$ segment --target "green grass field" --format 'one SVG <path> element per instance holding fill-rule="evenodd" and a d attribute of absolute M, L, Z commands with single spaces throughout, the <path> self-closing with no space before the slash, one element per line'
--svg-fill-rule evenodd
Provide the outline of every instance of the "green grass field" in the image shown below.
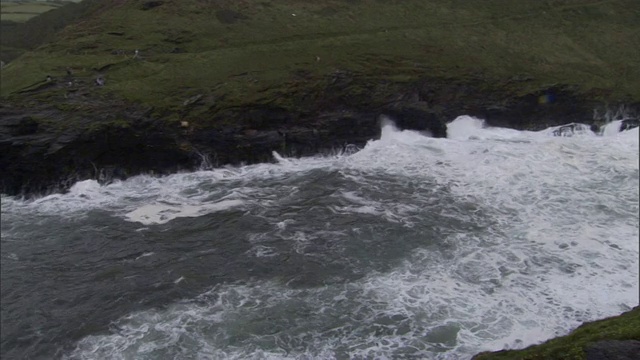
<path fill-rule="evenodd" d="M 238 1 L 168 0 L 160 7 L 144 11 L 139 1 L 111 1 L 97 10 L 89 18 L 62 31 L 55 41 L 23 56 L 4 68 L 1 95 L 7 96 L 42 80 L 48 74 L 61 75 L 66 67 L 73 67 L 79 76 L 105 75 L 109 84 L 105 91 L 129 100 L 164 107 L 179 106 L 189 94 L 198 93 L 216 99 L 219 106 L 232 106 L 250 103 L 272 102 L 287 104 L 298 93 L 322 84 L 327 75 L 339 69 L 351 71 L 371 80 L 409 81 L 430 76 L 483 79 L 488 84 L 501 83 L 507 90 L 523 93 L 558 84 L 574 87 L 580 92 L 602 93 L 605 99 L 640 99 L 640 2 L 633 0 L 572 0 L 524 1 L 486 0 L 481 3 L 457 0 L 353 1 L 330 0 L 319 2 L 303 0 Z M 137 59 L 131 58 L 136 48 L 141 52 Z"/>

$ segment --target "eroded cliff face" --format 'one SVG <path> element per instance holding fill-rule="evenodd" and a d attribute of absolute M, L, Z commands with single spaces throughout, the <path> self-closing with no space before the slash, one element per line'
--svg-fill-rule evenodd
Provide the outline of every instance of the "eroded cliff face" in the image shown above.
<path fill-rule="evenodd" d="M 363 146 L 368 140 L 379 137 L 381 117 L 389 117 L 399 128 L 423 131 L 427 136 L 446 137 L 446 123 L 461 115 L 470 115 L 484 119 L 487 125 L 533 130 L 571 123 L 584 123 L 598 127 L 611 118 L 626 118 L 628 126 L 637 126 L 637 105 L 624 107 L 617 114 L 584 95 L 577 95 L 569 89 L 556 87 L 520 96 L 511 95 L 498 87 L 492 89 L 480 81 L 473 82 L 450 79 L 427 78 L 411 83 L 374 83 L 355 74 L 343 75 L 339 83 L 331 80 L 326 88 L 307 93 L 316 101 L 307 107 L 293 101 L 289 107 L 265 104 L 251 104 L 201 112 L 197 121 L 176 119 L 171 112 L 163 115 L 152 107 L 106 97 L 95 97 L 88 91 L 69 105 L 69 97 L 60 102 L 54 98 L 47 102 L 21 101 L 3 102 L 0 112 L 0 165 L 3 169 L 0 186 L 3 193 L 30 195 L 64 190 L 78 180 L 93 179 L 108 181 L 145 173 L 161 174 L 207 166 L 233 165 L 272 161 L 274 151 L 286 156 L 308 156 L 331 150 L 341 150 L 348 146 Z M 371 92 L 369 97 L 361 95 L 363 87 Z"/>

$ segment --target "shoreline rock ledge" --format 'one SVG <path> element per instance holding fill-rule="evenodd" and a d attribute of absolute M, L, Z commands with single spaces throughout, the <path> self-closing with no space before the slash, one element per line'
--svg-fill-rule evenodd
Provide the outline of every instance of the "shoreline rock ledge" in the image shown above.
<path fill-rule="evenodd" d="M 284 156 L 306 156 L 343 148 L 348 145 L 363 146 L 368 140 L 379 137 L 381 116 L 389 116 L 399 128 L 423 131 L 435 137 L 446 137 L 446 123 L 461 115 L 469 115 L 484 119 L 487 125 L 526 130 L 536 130 L 572 123 L 581 123 L 598 128 L 611 118 L 613 112 L 593 101 L 582 98 L 565 89 L 553 88 L 517 97 L 499 90 L 487 91 L 486 84 L 469 82 L 461 83 L 445 79 L 429 79 L 407 85 L 394 87 L 395 91 L 368 99 L 354 99 L 349 96 L 359 79 L 354 77 L 344 87 L 326 89 L 313 95 L 320 100 L 312 106 L 305 108 L 259 105 L 220 109 L 199 115 L 198 121 L 176 121 L 172 113 L 160 114 L 153 107 L 107 99 L 85 98 L 83 106 L 76 106 L 69 110 L 56 100 L 47 103 L 6 101 L 0 102 L 0 192 L 10 195 L 35 196 L 58 191 L 65 191 L 77 181 L 91 179 L 106 182 L 142 174 L 161 174 L 198 169 L 205 163 L 214 166 L 247 164 L 273 161 L 272 154 L 274 150 Z M 619 119 L 626 118 L 626 126 L 637 126 L 638 104 L 617 113 Z M 552 92 L 556 100 L 550 104 L 541 103 L 538 98 Z"/>

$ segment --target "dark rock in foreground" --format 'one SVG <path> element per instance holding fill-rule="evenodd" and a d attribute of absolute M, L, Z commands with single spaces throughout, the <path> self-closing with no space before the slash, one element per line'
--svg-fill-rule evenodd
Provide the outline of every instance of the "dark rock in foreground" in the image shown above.
<path fill-rule="evenodd" d="M 599 341 L 585 348 L 586 360 L 637 360 L 640 356 L 640 341 L 636 340 L 616 341 L 618 340 L 611 340 L 607 341 Z"/>
<path fill-rule="evenodd" d="M 640 119 L 632 118 L 634 119 L 626 119 L 621 122 L 620 131 L 624 131 L 632 129 L 640 126 Z"/>
<path fill-rule="evenodd" d="M 288 108 L 266 105 L 255 105 L 223 109 L 202 115 L 204 119 L 195 123 L 171 121 L 153 114 L 153 108 L 87 97 L 83 106 L 70 111 L 56 103 L 23 105 L 6 102 L 0 109 L 0 192 L 12 195 L 31 195 L 65 190 L 78 180 L 89 179 L 108 181 L 145 173 L 163 174 L 184 170 L 193 170 L 205 163 L 215 166 L 244 164 L 272 161 L 273 150 L 285 156 L 306 156 L 343 148 L 348 145 L 363 146 L 369 140 L 379 137 L 381 116 L 389 116 L 400 129 L 418 130 L 435 137 L 446 137 L 446 123 L 464 114 L 486 119 L 487 125 L 532 130 L 538 130 L 571 122 L 591 124 L 603 121 L 593 117 L 594 103 L 575 96 L 570 92 L 557 88 L 551 89 L 555 95 L 552 103 L 539 103 L 540 94 L 515 97 L 499 92 L 476 91 L 477 84 L 459 84 L 450 81 L 433 79 L 409 85 L 371 99 L 349 98 L 350 88 L 360 79 L 352 78 L 342 87 L 334 88 L 316 94 L 317 102 L 308 108 Z"/>

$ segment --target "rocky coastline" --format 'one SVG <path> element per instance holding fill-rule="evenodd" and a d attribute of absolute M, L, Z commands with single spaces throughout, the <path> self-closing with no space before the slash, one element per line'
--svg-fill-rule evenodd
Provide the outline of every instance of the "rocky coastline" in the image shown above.
<path fill-rule="evenodd" d="M 526 130 L 540 130 L 548 127 L 576 123 L 591 125 L 594 132 L 610 120 L 624 120 L 627 127 L 637 126 L 640 105 L 606 105 L 577 94 L 566 88 L 556 87 L 517 97 L 498 90 L 490 90 L 481 82 L 460 82 L 455 79 L 424 79 L 408 84 L 372 84 L 365 79 L 345 72 L 331 80 L 328 87 L 312 94 L 317 101 L 312 106 L 287 108 L 260 104 L 214 110 L 200 115 L 199 122 L 175 121 L 159 116 L 153 107 L 130 103 L 115 99 L 92 98 L 89 91 L 73 100 L 65 99 L 64 103 L 27 101 L 21 102 L 1 101 L 0 106 L 0 165 L 3 169 L 0 181 L 0 192 L 11 195 L 31 196 L 66 190 L 78 180 L 94 179 L 105 182 L 142 174 L 162 174 L 211 166 L 215 167 L 273 161 L 273 150 L 285 156 L 306 156 L 343 149 L 349 145 L 358 147 L 379 136 L 381 116 L 389 116 L 400 128 L 422 131 L 433 137 L 446 137 L 446 123 L 461 115 L 470 115 L 484 119 L 487 125 Z M 350 93 L 367 85 L 375 98 Z M 82 105 L 64 108 L 69 103 Z"/>
<path fill-rule="evenodd" d="M 446 123 L 463 114 L 484 119 L 487 125 L 539 131 L 552 126 L 586 124 L 596 133 L 610 120 L 623 120 L 625 129 L 640 125 L 640 49 L 637 45 L 639 2 L 554 1 L 482 2 L 421 1 L 385 2 L 368 0 L 312 2 L 299 0 L 248 2 L 185 0 L 176 1 L 86 0 L 79 4 L 46 13 L 20 25 L 3 23 L 0 113 L 0 192 L 5 196 L 35 197 L 68 190 L 76 181 L 94 179 L 104 183 L 141 174 L 165 174 L 202 168 L 273 161 L 273 151 L 285 156 L 306 156 L 358 147 L 379 136 L 381 115 L 391 117 L 401 129 L 419 130 L 435 137 L 446 137 Z M 591 355 L 622 346 L 617 341 L 640 340 L 637 308 L 607 322 L 611 331 L 587 323 L 588 341 L 612 340 L 590 347 Z M 478 355 L 477 359 L 585 359 L 586 343 L 570 335 L 557 353 L 505 352 Z"/>

